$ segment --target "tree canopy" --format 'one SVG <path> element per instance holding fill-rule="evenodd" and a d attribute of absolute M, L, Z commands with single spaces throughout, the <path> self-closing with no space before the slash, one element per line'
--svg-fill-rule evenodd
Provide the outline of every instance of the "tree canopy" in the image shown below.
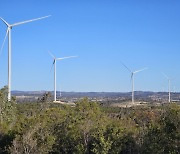
<path fill-rule="evenodd" d="M 146 108 L 142 107 L 132 108 L 109 108 L 102 106 L 98 103 L 92 102 L 85 98 L 77 102 L 75 107 L 71 107 L 66 105 L 54 104 L 48 100 L 50 96 L 48 93 L 44 95 L 40 101 L 32 103 L 24 103 L 16 104 L 15 99 L 11 102 L 7 102 L 7 87 L 5 87 L 0 90 L 0 153 L 10 153 L 17 154 L 21 153 L 30 154 L 44 154 L 48 153 L 57 154 L 59 153 L 68 154 L 72 153 L 83 154 L 138 154 L 152 153 L 161 154 L 167 153 L 172 154 L 176 154 L 180 153 L 180 107 L 175 104 L 167 105 L 160 107 Z"/>

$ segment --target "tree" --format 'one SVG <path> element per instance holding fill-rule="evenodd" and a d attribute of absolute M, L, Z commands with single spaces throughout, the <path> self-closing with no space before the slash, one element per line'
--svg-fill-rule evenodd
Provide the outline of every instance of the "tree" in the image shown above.
<path fill-rule="evenodd" d="M 12 142 L 14 138 L 14 131 L 12 130 L 14 126 L 16 123 L 16 105 L 14 101 L 14 98 L 10 103 L 7 99 L 7 92 L 8 90 L 6 85 L 5 87 L 0 90 L 0 152 L 4 153 L 8 153 L 7 152 L 8 147 L 12 145 Z"/>
<path fill-rule="evenodd" d="M 57 136 L 56 140 L 56 144 L 54 146 L 54 151 L 57 153 L 88 153 L 91 140 L 92 136 L 91 135 L 92 132 L 95 128 L 100 126 L 101 122 L 105 120 L 104 118 L 104 114 L 101 112 L 99 107 L 97 103 L 89 102 L 87 98 L 85 98 L 77 103 L 75 107 L 68 110 L 67 115 L 65 116 L 63 121 L 55 126 L 55 136 Z"/>
<path fill-rule="evenodd" d="M 39 102 L 44 103 L 50 102 L 52 97 L 52 96 L 51 92 L 45 92 L 41 98 L 40 97 Z"/>
<path fill-rule="evenodd" d="M 180 151 L 180 107 L 176 105 L 171 105 L 167 107 L 165 111 L 161 116 L 158 122 L 159 123 L 152 124 L 149 128 L 147 133 L 144 138 L 144 143 L 142 147 L 143 153 L 165 153 L 170 154 L 175 153 L 179 153 Z"/>

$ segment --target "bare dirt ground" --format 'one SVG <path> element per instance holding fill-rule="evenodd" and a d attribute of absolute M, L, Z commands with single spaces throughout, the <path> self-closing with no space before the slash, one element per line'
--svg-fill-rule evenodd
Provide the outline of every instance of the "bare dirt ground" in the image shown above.
<path fill-rule="evenodd" d="M 135 106 L 143 106 L 147 105 L 147 102 L 133 102 L 135 103 L 129 102 L 124 102 L 122 103 L 113 103 L 109 106 L 116 107 L 120 107 L 127 108 Z"/>

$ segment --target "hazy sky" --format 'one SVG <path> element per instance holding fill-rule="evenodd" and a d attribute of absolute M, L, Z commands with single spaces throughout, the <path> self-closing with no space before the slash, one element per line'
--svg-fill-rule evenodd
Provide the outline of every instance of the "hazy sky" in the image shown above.
<path fill-rule="evenodd" d="M 10 24 L 43 16 L 53 15 L 49 18 L 18 26 L 12 29 L 12 90 L 53 90 L 53 69 L 51 72 L 52 59 L 47 52 L 50 51 L 58 57 L 78 55 L 80 57 L 57 62 L 57 86 L 58 90 L 69 91 L 100 91 L 123 92 L 131 90 L 130 78 L 130 74 L 121 64 L 122 60 L 130 69 L 135 70 L 147 67 L 150 69 L 135 75 L 135 90 L 158 91 L 167 90 L 168 86 L 167 81 L 164 77 L 161 72 L 164 72 L 172 78 L 172 90 L 180 91 L 180 30 L 180 0 L 152 0 L 148 1 L 142 0 L 25 0 L 0 0 L 0 16 L 4 18 Z M 0 88 L 7 84 L 7 39 L 0 58 Z M 0 22 L 0 44 L 2 44 L 6 31 L 6 27 L 3 22 Z"/>

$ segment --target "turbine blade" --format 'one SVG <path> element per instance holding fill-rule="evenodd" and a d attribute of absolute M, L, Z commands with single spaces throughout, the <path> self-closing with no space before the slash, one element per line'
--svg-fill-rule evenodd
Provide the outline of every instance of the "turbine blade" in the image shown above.
<path fill-rule="evenodd" d="M 3 41 L 0 51 L 0 56 L 1 54 L 3 49 L 7 36 L 7 35 L 9 31 L 8 27 L 7 29 L 4 40 Z"/>
<path fill-rule="evenodd" d="M 55 61 L 54 59 L 50 70 L 50 72 L 51 72 L 55 62 Z"/>
<path fill-rule="evenodd" d="M 149 68 L 145 68 L 134 72 L 133 71 L 134 74 L 137 73 L 141 72 Z"/>
<path fill-rule="evenodd" d="M 79 56 L 70 56 L 68 57 L 57 58 L 56 60 L 61 60 L 71 58 L 75 58 Z"/>
<path fill-rule="evenodd" d="M 132 73 L 132 72 L 125 64 L 121 62 L 121 63 L 128 71 Z"/>
<path fill-rule="evenodd" d="M 53 59 L 57 59 L 56 58 L 49 50 L 48 52 Z"/>
<path fill-rule="evenodd" d="M 9 27 L 10 26 L 4 19 L 0 17 L 1 20 Z"/>
<path fill-rule="evenodd" d="M 27 23 L 39 20 L 50 17 L 52 15 L 47 15 L 49 16 L 46 16 L 38 18 L 25 21 L 16 23 L 11 25 L 11 26 L 15 26 Z"/>
<path fill-rule="evenodd" d="M 163 71 L 162 73 L 167 80 L 169 80 L 169 78 Z"/>

